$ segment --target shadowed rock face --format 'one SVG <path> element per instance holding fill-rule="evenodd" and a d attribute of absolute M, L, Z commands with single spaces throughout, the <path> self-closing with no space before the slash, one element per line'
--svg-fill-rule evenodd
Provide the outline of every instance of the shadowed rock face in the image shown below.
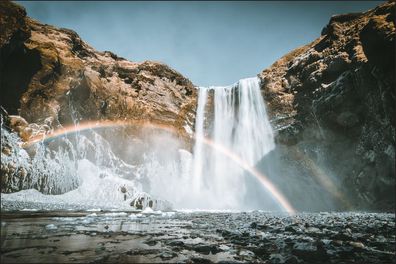
<path fill-rule="evenodd" d="M 178 129 L 181 135 L 186 135 L 185 125 L 192 127 L 196 101 L 196 90 L 190 81 L 164 64 L 148 61 L 141 63 L 130 62 L 110 52 L 98 52 L 87 44 L 72 30 L 56 28 L 52 26 L 42 24 L 27 17 L 24 9 L 10 2 L 1 2 L 0 6 L 1 18 L 0 22 L 1 30 L 0 39 L 1 61 L 1 83 L 2 99 L 1 103 L 10 114 L 19 114 L 28 121 L 40 124 L 45 122 L 54 127 L 72 123 L 72 118 L 78 117 L 82 120 L 147 120 L 173 126 Z"/>
<path fill-rule="evenodd" d="M 339 181 L 339 188 L 347 192 L 353 206 L 393 210 L 395 203 L 394 191 L 395 181 L 395 78 L 394 53 L 395 37 L 394 15 L 395 3 L 388 2 L 364 13 L 333 16 L 322 32 L 322 36 L 311 43 L 295 50 L 284 56 L 259 75 L 262 80 L 262 89 L 267 101 L 273 124 L 278 132 L 279 151 L 285 160 L 293 160 L 284 166 L 297 175 L 313 174 L 312 169 L 307 169 L 307 160 Z M 293 158 L 296 154 L 301 156 L 303 161 Z"/>
<path fill-rule="evenodd" d="M 30 35 L 30 31 L 25 21 L 26 13 L 24 9 L 14 5 L 12 2 L 1 2 L 0 15 L 0 48 L 0 82 L 2 95 L 0 100 L 2 106 L 6 107 L 10 114 L 17 114 L 17 110 L 19 107 L 19 99 L 24 91 L 26 90 L 31 78 L 40 68 L 40 58 L 37 52 L 27 49 L 24 44 L 24 41 L 28 39 Z"/>

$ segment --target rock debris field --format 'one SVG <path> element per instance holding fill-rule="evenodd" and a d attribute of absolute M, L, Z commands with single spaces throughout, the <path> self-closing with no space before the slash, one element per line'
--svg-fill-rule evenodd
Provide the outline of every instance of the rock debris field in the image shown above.
<path fill-rule="evenodd" d="M 130 263 L 213 263 L 335 263 L 395 263 L 395 218 L 394 214 L 376 213 L 300 213 L 291 217 L 285 214 L 256 211 L 248 212 L 216 212 L 194 211 L 159 212 L 148 210 L 141 212 L 129 212 L 101 211 L 36 211 L 2 212 L 1 223 L 1 263 L 44 263 L 63 262 L 113 263 L 117 262 Z"/>

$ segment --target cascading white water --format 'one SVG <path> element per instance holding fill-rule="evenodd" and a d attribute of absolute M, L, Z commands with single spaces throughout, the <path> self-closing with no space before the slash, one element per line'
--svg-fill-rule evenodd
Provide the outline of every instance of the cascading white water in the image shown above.
<path fill-rule="evenodd" d="M 66 193 L 62 195 L 51 196 L 28 192 L 24 196 L 10 194 L 3 196 L 9 200 L 20 199 L 26 201 L 29 197 L 37 201 L 50 201 L 54 203 L 81 204 L 102 207 L 129 207 L 129 202 L 144 192 L 159 198 L 172 202 L 176 208 L 225 209 L 246 209 L 246 179 L 245 171 L 227 155 L 214 149 L 204 137 L 230 151 L 249 166 L 253 166 L 266 154 L 274 148 L 274 136 L 265 109 L 258 78 L 248 78 L 230 86 L 220 87 L 199 88 L 199 95 L 196 116 L 195 131 L 196 139 L 192 154 L 183 149 L 178 139 L 170 135 L 156 132 L 148 137 L 152 138 L 146 150 L 140 150 L 129 141 L 122 143 L 115 133 L 110 136 L 118 144 L 124 144 L 136 155 L 142 159 L 133 166 L 124 162 L 113 152 L 109 141 L 95 130 L 79 132 L 61 137 L 48 147 L 46 142 L 37 145 L 32 165 L 28 164 L 28 155 L 11 157 L 17 163 L 25 164 L 29 169 L 31 183 L 26 183 L 25 188 L 34 188 L 38 185 L 48 187 L 47 193 Z M 127 188 L 128 199 L 124 202 L 124 194 L 120 190 L 122 186 Z M 72 118 L 78 128 L 80 118 L 77 112 Z M 43 173 L 48 176 L 45 182 L 37 182 Z M 7 131 L 10 141 L 15 141 Z"/>
<path fill-rule="evenodd" d="M 243 209 L 243 198 L 245 194 L 245 185 L 244 172 L 239 165 L 233 163 L 228 157 L 212 148 L 205 147 L 201 137 L 205 134 L 217 144 L 225 147 L 237 155 L 250 166 L 254 166 L 256 162 L 275 147 L 273 132 L 268 119 L 263 99 L 260 90 L 259 78 L 242 79 L 232 86 L 200 88 L 196 118 L 196 134 L 197 138 L 194 150 L 194 181 L 193 189 L 201 194 L 198 198 L 200 202 L 196 202 L 197 206 L 205 208 L 220 208 L 225 209 L 234 208 Z M 214 118 L 208 131 L 204 130 L 205 113 L 208 91 L 213 91 Z"/>
<path fill-rule="evenodd" d="M 203 143 L 202 139 L 204 136 L 204 122 L 205 108 L 207 100 L 207 88 L 199 88 L 198 103 L 196 114 L 195 130 L 196 140 L 194 150 L 194 165 L 193 163 L 194 172 L 193 179 L 194 195 L 198 194 L 201 188 L 202 177 L 203 167 L 203 154 L 204 156 L 203 149 Z"/>

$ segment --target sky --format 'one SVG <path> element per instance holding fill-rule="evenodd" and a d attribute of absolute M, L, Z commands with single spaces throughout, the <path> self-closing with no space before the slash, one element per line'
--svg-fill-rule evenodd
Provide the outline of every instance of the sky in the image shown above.
<path fill-rule="evenodd" d="M 83 40 L 99 51 L 109 50 L 120 56 L 132 61 L 152 60 L 165 63 L 191 80 L 195 85 L 202 86 L 231 84 L 242 78 L 253 77 L 284 55 L 295 48 L 307 44 L 320 36 L 321 31 L 333 14 L 365 11 L 378 5 L 382 1 L 264 1 L 260 2 L 242 1 L 159 1 L 155 2 L 143 1 L 119 2 L 93 1 L 83 2 L 29 1 L 23 2 L 17 1 L 26 8 L 28 16 L 47 24 L 72 29 L 78 33 Z"/>

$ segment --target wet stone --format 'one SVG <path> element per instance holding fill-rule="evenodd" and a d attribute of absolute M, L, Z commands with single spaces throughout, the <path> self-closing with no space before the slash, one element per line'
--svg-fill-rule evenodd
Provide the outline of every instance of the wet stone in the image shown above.
<path fill-rule="evenodd" d="M 2 245 L 1 263 L 51 262 L 54 258 L 63 262 L 128 262 L 213 263 L 357 263 L 391 263 L 395 257 L 394 215 L 390 214 L 340 213 L 284 215 L 260 212 L 238 213 L 177 213 L 171 218 L 165 218 L 160 215 L 142 216 L 141 222 L 125 217 L 114 217 L 104 216 L 99 211 L 88 225 L 83 222 L 85 216 L 72 221 L 67 221 L 62 217 L 50 220 L 46 217 L 24 218 L 22 226 L 18 217 L 2 226 L 2 241 L 7 241 Z M 53 224 L 57 229 L 47 230 L 45 226 Z M 104 228 L 106 225 L 111 226 L 112 234 Z M 40 246 L 32 248 L 32 244 Z"/>
<path fill-rule="evenodd" d="M 215 263 L 210 260 L 205 258 L 193 257 L 195 258 L 192 258 L 190 259 L 191 263 L 209 264 L 213 263 Z"/>
<path fill-rule="evenodd" d="M 218 247 L 210 245 L 198 245 L 193 248 L 196 252 L 198 252 L 204 254 L 208 254 L 213 253 L 211 254 L 216 254 L 216 253 L 221 251 Z"/>
<path fill-rule="evenodd" d="M 292 253 L 298 257 L 307 258 L 311 257 L 315 255 L 317 251 L 317 247 L 309 243 L 296 243 L 293 248 Z"/>
<path fill-rule="evenodd" d="M 177 256 L 177 254 L 173 252 L 164 252 L 159 255 L 161 259 L 165 259 L 168 260 L 173 258 Z"/>
<path fill-rule="evenodd" d="M 144 243 L 150 246 L 155 246 L 158 242 L 154 240 L 147 240 L 149 241 L 145 241 Z"/>
<path fill-rule="evenodd" d="M 363 249 L 365 247 L 363 243 L 359 242 L 350 242 L 349 244 L 355 248 L 358 248 Z"/>
<path fill-rule="evenodd" d="M 167 244 L 170 246 L 177 247 L 184 246 L 184 242 L 180 241 L 172 241 Z"/>

